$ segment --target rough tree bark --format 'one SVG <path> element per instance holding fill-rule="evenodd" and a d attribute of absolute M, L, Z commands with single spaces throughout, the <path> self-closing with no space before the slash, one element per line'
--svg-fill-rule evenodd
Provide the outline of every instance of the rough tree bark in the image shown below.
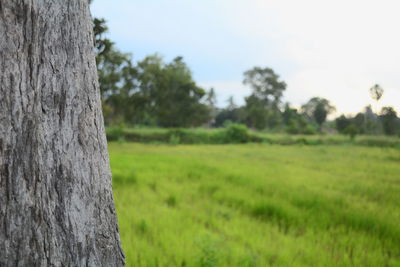
<path fill-rule="evenodd" d="M 87 0 L 0 0 L 0 266 L 124 266 L 124 257 L 121 247 L 112 193 L 108 154 L 100 102 L 93 44 L 92 24 Z"/>

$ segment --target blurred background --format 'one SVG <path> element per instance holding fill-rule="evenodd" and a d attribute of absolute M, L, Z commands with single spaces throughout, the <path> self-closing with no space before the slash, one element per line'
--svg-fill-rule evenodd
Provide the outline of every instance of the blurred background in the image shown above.
<path fill-rule="evenodd" d="M 123 246 L 129 266 L 400 266 L 400 118 L 400 74 L 399 1 L 340 0 L 334 1 L 310 0 L 299 1 L 279 0 L 122 0 L 116 1 L 94 0 L 91 7 L 94 18 L 95 49 L 113 179 L 113 188 Z"/>
<path fill-rule="evenodd" d="M 313 109 L 309 104 L 323 102 L 329 119 L 333 120 L 343 115 L 357 126 L 360 133 L 383 133 L 385 129 L 366 129 L 367 122 L 360 122 L 362 113 L 364 119 L 395 113 L 400 107 L 400 77 L 397 73 L 397 65 L 400 60 L 400 37 L 396 33 L 400 18 L 395 12 L 400 8 L 397 1 L 301 1 L 210 1 L 157 0 L 143 1 L 133 1 L 123 0 L 116 2 L 97 0 L 91 6 L 94 16 L 100 80 L 107 124 L 123 123 L 127 124 L 175 127 L 198 126 L 221 126 L 226 119 L 245 124 L 252 128 L 285 130 L 290 120 L 296 125 L 295 118 L 285 118 L 284 113 L 296 113 L 315 128 L 321 123 L 312 118 Z M 370 95 L 373 86 L 383 89 L 379 97 Z M 327 100 L 334 109 L 326 108 Z M 187 123 L 178 117 L 184 116 Z"/>

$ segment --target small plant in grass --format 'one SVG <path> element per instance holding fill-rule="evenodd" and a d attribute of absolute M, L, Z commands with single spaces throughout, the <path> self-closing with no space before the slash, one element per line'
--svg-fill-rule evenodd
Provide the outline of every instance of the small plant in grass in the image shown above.
<path fill-rule="evenodd" d="M 155 192 L 157 191 L 157 183 L 155 182 L 151 182 L 149 185 L 150 189 Z"/>
<path fill-rule="evenodd" d="M 199 244 L 200 248 L 200 254 L 199 254 L 196 262 L 196 266 L 203 267 L 214 267 L 219 266 L 219 254 L 217 248 L 213 242 L 208 238 L 204 238 Z"/>
<path fill-rule="evenodd" d="M 257 255 L 253 254 L 252 254 L 245 257 L 243 257 L 240 261 L 240 266 L 247 267 L 254 267 L 258 266 L 257 263 L 258 259 Z"/>
<path fill-rule="evenodd" d="M 129 171 L 131 172 L 115 172 L 112 177 L 112 180 L 115 185 L 132 185 L 137 184 L 137 177 L 135 172 L 133 171 Z"/>
<path fill-rule="evenodd" d="M 137 225 L 137 229 L 140 234 L 145 234 L 148 230 L 148 225 L 145 220 L 141 220 Z"/>
<path fill-rule="evenodd" d="M 177 204 L 177 200 L 175 196 L 174 195 L 170 195 L 166 200 L 167 201 L 165 201 L 167 205 L 171 207 L 175 207 Z"/>

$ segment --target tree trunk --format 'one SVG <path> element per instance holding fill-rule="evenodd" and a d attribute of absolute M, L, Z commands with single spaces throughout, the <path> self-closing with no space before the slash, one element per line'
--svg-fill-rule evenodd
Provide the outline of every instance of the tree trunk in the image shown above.
<path fill-rule="evenodd" d="M 124 257 L 121 247 L 112 192 L 111 176 L 100 101 L 93 45 L 92 23 L 87 0 L 0 0 L 0 266 L 124 266 Z"/>

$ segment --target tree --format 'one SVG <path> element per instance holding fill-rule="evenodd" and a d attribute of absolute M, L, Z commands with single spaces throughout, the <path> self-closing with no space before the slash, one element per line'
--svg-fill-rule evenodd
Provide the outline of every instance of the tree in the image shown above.
<path fill-rule="evenodd" d="M 98 72 L 103 110 L 106 124 L 117 124 L 123 122 L 131 123 L 132 124 L 141 120 L 143 116 L 142 109 L 143 100 L 138 92 L 138 73 L 136 68 L 132 62 L 131 55 L 126 53 L 121 52 L 115 48 L 114 43 L 104 36 L 108 29 L 105 20 L 95 18 L 93 21 L 94 27 L 93 27 L 95 39 L 96 63 Z"/>
<path fill-rule="evenodd" d="M 360 134 L 365 134 L 366 130 L 366 121 L 365 117 L 366 117 L 364 113 L 359 112 L 359 113 L 356 114 L 352 120 L 352 123 Z"/>
<path fill-rule="evenodd" d="M 347 116 L 343 115 L 339 116 L 341 117 L 336 118 L 335 122 L 337 131 L 340 133 L 345 134 L 346 132 L 346 128 L 351 125 L 351 119 L 345 117 Z"/>
<path fill-rule="evenodd" d="M 335 107 L 332 105 L 330 103 L 327 99 L 317 97 L 313 97 L 304 105 L 302 107 L 303 112 L 310 118 L 313 118 L 318 125 L 321 130 L 322 125 L 326 120 L 327 116 L 334 111 L 335 111 Z"/>
<path fill-rule="evenodd" d="M 303 114 L 299 114 L 297 110 L 298 109 L 292 108 L 290 107 L 289 103 L 285 103 L 285 108 L 282 114 L 283 122 L 286 127 L 286 131 L 290 134 L 314 134 L 315 130 L 307 121 Z"/>
<path fill-rule="evenodd" d="M 376 84 L 370 88 L 369 91 L 372 98 L 372 99 L 376 101 L 377 104 L 383 95 L 384 91 L 384 90 L 385 89 L 381 88 L 379 84 Z"/>
<path fill-rule="evenodd" d="M 283 92 L 286 88 L 286 84 L 284 81 L 280 81 L 280 77 L 270 68 L 266 68 L 254 67 L 253 69 L 249 70 L 244 73 L 245 77 L 243 83 L 250 86 L 252 90 L 252 94 L 248 97 L 245 98 L 246 104 L 245 109 L 247 113 L 247 122 L 250 127 L 254 127 L 258 129 L 262 129 L 268 126 L 268 127 L 272 128 L 278 125 L 280 121 L 280 117 L 281 113 L 279 109 Z"/>
<path fill-rule="evenodd" d="M 373 112 L 371 105 L 369 105 L 365 107 L 364 111 L 364 115 L 365 119 L 364 118 L 365 123 L 364 132 L 366 134 L 378 134 L 382 133 L 382 126 L 378 116 Z"/>
<path fill-rule="evenodd" d="M 111 176 L 100 101 L 93 47 L 92 23 L 89 12 L 88 1 L 73 0 L 67 1 L 23 1 L 2 0 L 0 6 L 0 69 L 0 241 L 0 266 L 124 266 L 124 256 L 121 248 L 111 186 Z"/>
<path fill-rule="evenodd" d="M 216 107 L 216 100 L 217 102 L 216 94 L 214 88 L 212 88 L 207 92 L 205 101 L 208 106 L 212 109 L 215 109 Z"/>
<path fill-rule="evenodd" d="M 250 127 L 255 128 L 260 130 L 266 128 L 267 126 L 268 112 L 265 105 L 264 101 L 256 96 L 257 95 L 253 94 L 245 98 L 246 106 L 245 104 L 246 120 L 246 124 Z"/>
<path fill-rule="evenodd" d="M 396 134 L 398 129 L 397 114 L 393 107 L 383 107 L 381 112 L 380 117 L 382 121 L 382 125 L 384 130 L 384 133 L 387 135 L 392 135 Z"/>
<path fill-rule="evenodd" d="M 207 122 L 210 118 L 209 108 L 201 102 L 206 95 L 205 90 L 198 86 L 194 81 L 190 70 L 184 61 L 182 57 L 176 57 L 170 64 L 165 64 L 159 55 L 147 56 L 143 61 L 138 63 L 139 81 L 139 85 L 140 93 L 146 101 L 145 108 L 150 117 L 154 118 L 157 125 L 164 127 L 181 127 L 198 126 Z"/>
<path fill-rule="evenodd" d="M 209 112 L 209 118 L 208 127 L 211 127 L 214 123 L 215 125 L 215 117 L 217 116 L 218 112 L 218 110 L 216 106 L 217 98 L 214 88 L 212 88 L 207 92 L 205 102 L 208 108 Z"/>
<path fill-rule="evenodd" d="M 231 110 L 238 108 L 238 107 L 235 102 L 234 97 L 232 95 L 225 101 L 229 104 L 228 105 L 226 109 Z"/>
<path fill-rule="evenodd" d="M 230 96 L 226 101 L 228 105 L 223 109 L 219 110 L 220 111 L 216 114 L 213 126 L 218 127 L 226 126 L 227 123 L 242 123 L 243 117 L 243 111 L 244 113 L 243 107 L 239 107 L 235 104 L 234 97 Z"/>
<path fill-rule="evenodd" d="M 353 124 L 350 125 L 345 128 L 343 133 L 349 135 L 350 139 L 353 140 L 354 140 L 356 136 L 359 132 L 359 128 L 358 128 Z"/>
<path fill-rule="evenodd" d="M 381 88 L 379 84 L 376 84 L 370 88 L 370 92 L 371 96 L 374 100 L 378 102 L 382 96 L 384 92 L 384 90 L 385 89 Z"/>
<path fill-rule="evenodd" d="M 245 77 L 243 83 L 250 86 L 253 91 L 253 95 L 263 101 L 265 105 L 276 108 L 279 106 L 281 99 L 283 95 L 283 91 L 286 90 L 286 82 L 278 80 L 280 77 L 270 68 L 266 68 L 254 67 L 254 68 L 245 72 L 244 75 Z"/>

